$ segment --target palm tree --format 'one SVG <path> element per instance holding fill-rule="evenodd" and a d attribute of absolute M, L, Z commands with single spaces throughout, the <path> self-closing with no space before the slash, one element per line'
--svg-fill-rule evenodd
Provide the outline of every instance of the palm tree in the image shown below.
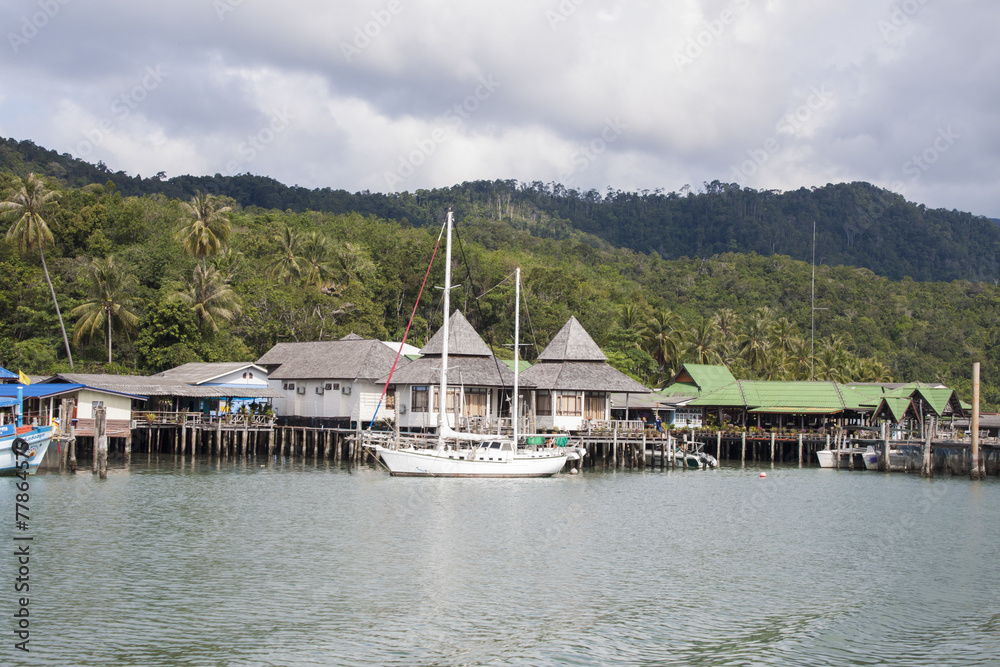
<path fill-rule="evenodd" d="M 722 357 L 720 353 L 721 344 L 718 325 L 715 318 L 703 317 L 688 334 L 684 353 L 693 357 L 697 364 L 713 364 L 722 363 Z"/>
<path fill-rule="evenodd" d="M 321 288 L 333 280 L 335 272 L 331 259 L 331 251 L 330 244 L 327 238 L 319 232 L 314 231 L 307 234 L 301 244 L 301 273 L 304 284 L 316 286 Z"/>
<path fill-rule="evenodd" d="M 219 320 L 231 321 L 241 312 L 240 298 L 229 286 L 225 277 L 215 267 L 195 267 L 191 282 L 173 295 L 172 299 L 189 305 L 196 316 L 200 325 L 209 325 L 214 333 L 219 331 Z"/>
<path fill-rule="evenodd" d="M 132 309 L 139 304 L 134 294 L 138 287 L 138 281 L 134 275 L 126 272 L 112 255 L 106 259 L 95 259 L 85 268 L 87 287 L 90 299 L 72 310 L 71 315 L 79 315 L 74 335 L 74 343 L 78 344 L 82 337 L 92 338 L 94 333 L 106 327 L 108 355 L 108 363 L 112 363 L 112 332 L 115 324 L 128 340 L 131 333 L 137 330 L 139 319 Z"/>
<path fill-rule="evenodd" d="M 669 373 L 678 360 L 678 351 L 683 339 L 679 327 L 680 321 L 678 316 L 668 309 L 662 309 L 654 314 L 647 324 L 645 333 L 648 350 L 657 363 L 661 373 Z"/>
<path fill-rule="evenodd" d="M 767 362 L 770 350 L 769 339 L 770 321 L 762 311 L 747 320 L 744 332 L 739 339 L 739 354 L 747 363 L 750 369 L 759 374 L 766 370 Z"/>
<path fill-rule="evenodd" d="M 174 239 L 182 243 L 184 251 L 200 259 L 203 270 L 207 269 L 206 256 L 219 254 L 232 231 L 228 215 L 232 208 L 228 206 L 218 207 L 218 198 L 200 193 L 193 197 L 190 203 L 181 202 L 184 213 L 178 221 L 179 226 Z"/>
<path fill-rule="evenodd" d="M 42 180 L 31 172 L 26 178 L 21 179 L 19 187 L 10 199 L 0 203 L 0 209 L 5 216 L 17 219 L 7 231 L 6 239 L 14 244 L 23 254 L 37 249 L 47 284 L 48 284 L 59 322 L 70 367 L 73 368 L 73 360 L 66 331 L 44 256 L 44 245 L 54 243 L 54 237 L 42 215 L 43 211 L 51 205 L 58 196 L 56 191 L 48 189 Z"/>
<path fill-rule="evenodd" d="M 274 236 L 280 247 L 280 251 L 270 263 L 265 266 L 265 273 L 271 277 L 284 281 L 285 285 L 289 285 L 292 279 L 302 276 L 307 270 L 307 261 L 303 255 L 304 251 L 302 237 L 289 227 L 287 225 L 281 234 Z"/>
<path fill-rule="evenodd" d="M 722 355 L 724 363 L 730 364 L 735 354 L 738 337 L 739 317 L 733 309 L 726 308 L 718 310 L 715 316 L 715 320 L 718 330 L 720 342 L 720 354 Z"/>

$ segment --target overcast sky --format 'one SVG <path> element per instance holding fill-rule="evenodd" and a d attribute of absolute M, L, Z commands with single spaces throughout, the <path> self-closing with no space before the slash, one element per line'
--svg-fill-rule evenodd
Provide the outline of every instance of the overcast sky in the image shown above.
<path fill-rule="evenodd" d="M 6 36 L 0 59 L 0 136 L 23 139 L 134 175 L 256 173 L 298 185 L 388 192 L 445 186 L 476 179 L 560 182 L 578 189 L 679 190 L 717 179 L 750 187 L 785 190 L 860 179 L 890 188 L 919 203 L 1000 218 L 1000 4 L 994 0 L 508 0 L 344 1 L 180 0 L 0 0 Z"/>

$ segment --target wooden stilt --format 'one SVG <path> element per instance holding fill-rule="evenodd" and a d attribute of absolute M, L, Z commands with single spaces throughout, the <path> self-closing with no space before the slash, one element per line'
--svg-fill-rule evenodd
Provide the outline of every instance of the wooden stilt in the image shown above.
<path fill-rule="evenodd" d="M 923 452 L 923 459 L 921 473 L 921 477 L 933 477 L 933 463 L 931 446 L 934 429 L 935 418 L 931 416 L 930 422 L 926 431 L 926 435 Z"/>
<path fill-rule="evenodd" d="M 803 436 L 801 432 L 797 436 L 798 444 L 798 467 L 801 468 L 803 464 Z"/>
<path fill-rule="evenodd" d="M 773 468 L 775 462 L 775 449 L 776 435 L 773 431 L 771 434 L 770 451 L 770 460 Z"/>
<path fill-rule="evenodd" d="M 980 363 L 976 361 L 973 365 L 972 378 L 972 411 L 970 427 L 971 433 L 971 457 L 970 476 L 971 480 L 985 479 L 985 466 L 980 471 L 979 432 L 980 382 Z"/>
<path fill-rule="evenodd" d="M 741 465 L 745 468 L 746 460 L 746 433 L 745 431 L 741 433 Z"/>
<path fill-rule="evenodd" d="M 100 479 L 107 479 L 108 450 L 108 439 L 106 433 L 106 408 L 102 405 L 94 407 L 95 429 L 95 459 L 97 463 L 97 471 Z"/>

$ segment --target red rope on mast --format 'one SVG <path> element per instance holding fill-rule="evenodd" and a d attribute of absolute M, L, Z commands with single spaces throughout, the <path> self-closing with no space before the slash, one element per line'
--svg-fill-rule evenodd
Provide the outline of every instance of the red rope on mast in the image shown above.
<path fill-rule="evenodd" d="M 386 383 L 384 387 L 376 409 L 376 413 L 369 425 L 369 431 L 385 396 L 393 374 L 397 365 L 406 341 L 427 281 L 443 236 L 445 227 L 443 226 L 438 238 L 429 264 L 416 301 L 398 351 L 395 358 Z"/>

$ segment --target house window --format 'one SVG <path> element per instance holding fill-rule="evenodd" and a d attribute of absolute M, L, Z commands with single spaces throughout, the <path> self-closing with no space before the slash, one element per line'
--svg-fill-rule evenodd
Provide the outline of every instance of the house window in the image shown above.
<path fill-rule="evenodd" d="M 338 383 L 326 382 L 325 385 L 325 390 L 331 390 L 335 391 L 340 389 L 340 384 Z"/>
<path fill-rule="evenodd" d="M 396 391 L 394 385 L 389 385 L 386 392 L 385 401 L 385 407 L 387 410 L 391 410 L 395 409 L 396 405 Z"/>
<path fill-rule="evenodd" d="M 295 390 L 295 384 L 292 382 L 287 382 L 283 384 L 283 389 L 288 391 L 292 391 Z"/>
<path fill-rule="evenodd" d="M 558 416 L 582 416 L 582 396 L 578 393 L 559 393 L 557 396 L 557 405 L 556 407 Z"/>
<path fill-rule="evenodd" d="M 467 416 L 476 417 L 483 417 L 487 416 L 487 404 L 488 390 L 485 388 L 467 388 L 465 391 L 465 412 Z"/>
<path fill-rule="evenodd" d="M 411 412 L 428 412 L 428 406 L 429 386 L 415 386 L 412 388 L 411 399 Z"/>
<path fill-rule="evenodd" d="M 590 420 L 603 420 L 606 416 L 606 394 L 602 392 L 586 392 L 584 402 L 584 418 Z"/>
<path fill-rule="evenodd" d="M 458 389 L 453 388 L 449 388 L 446 395 L 448 396 L 446 410 L 448 413 L 453 414 L 457 411 L 457 407 L 460 399 L 460 393 Z M 435 387 L 434 394 L 434 400 L 433 409 L 435 412 L 439 411 L 439 389 Z"/>
<path fill-rule="evenodd" d="M 552 395 L 549 391 L 538 392 L 536 399 L 536 414 L 539 416 L 552 416 Z"/>

